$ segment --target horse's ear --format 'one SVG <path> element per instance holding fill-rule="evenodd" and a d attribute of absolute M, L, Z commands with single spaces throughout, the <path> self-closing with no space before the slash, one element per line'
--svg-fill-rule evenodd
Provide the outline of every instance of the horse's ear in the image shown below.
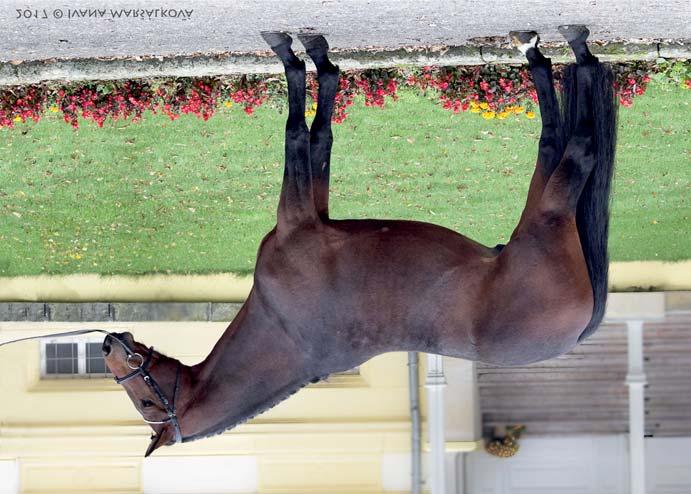
<path fill-rule="evenodd" d="M 173 439 L 174 435 L 174 428 L 169 426 L 165 426 L 160 432 L 156 434 L 152 434 L 150 443 L 145 453 L 145 457 L 149 456 L 157 449 L 169 443 Z"/>

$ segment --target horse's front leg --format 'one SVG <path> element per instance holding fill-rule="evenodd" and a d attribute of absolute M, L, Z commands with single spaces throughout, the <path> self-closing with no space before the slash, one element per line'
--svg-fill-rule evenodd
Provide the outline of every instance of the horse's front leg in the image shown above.
<path fill-rule="evenodd" d="M 518 224 L 511 235 L 512 240 L 519 233 L 530 216 L 534 214 L 539 208 L 539 203 L 548 180 L 559 163 L 563 152 L 563 134 L 559 106 L 554 87 L 551 60 L 543 56 L 538 48 L 539 36 L 535 31 L 514 31 L 509 34 L 513 43 L 527 58 L 538 96 L 542 128 L 539 143 L 538 155 L 535 170 L 532 177 L 525 206 Z"/>
<path fill-rule="evenodd" d="M 277 235 L 280 237 L 289 235 L 296 227 L 318 224 L 319 220 L 314 201 L 310 154 L 310 134 L 305 121 L 306 84 L 305 63 L 296 57 L 291 47 L 292 39 L 289 35 L 279 32 L 263 32 L 262 36 L 283 63 L 287 80 L 289 109 L 285 135 L 285 169 L 277 216 Z"/>
<path fill-rule="evenodd" d="M 310 130 L 310 157 L 311 161 L 314 199 L 318 215 L 324 220 L 328 219 L 328 202 L 331 148 L 333 141 L 331 126 L 331 120 L 334 108 L 334 101 L 339 82 L 339 68 L 333 65 L 328 58 L 328 43 L 322 35 L 308 34 L 299 34 L 298 38 L 305 47 L 308 54 L 316 65 L 318 82 L 319 87 L 318 92 L 317 111 Z"/>

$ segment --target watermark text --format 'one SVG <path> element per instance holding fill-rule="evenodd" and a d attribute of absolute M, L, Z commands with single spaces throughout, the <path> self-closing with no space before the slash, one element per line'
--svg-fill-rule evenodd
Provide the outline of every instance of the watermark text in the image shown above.
<path fill-rule="evenodd" d="M 191 18 L 194 12 L 192 9 L 158 8 L 146 9 L 148 8 L 128 9 L 124 8 L 118 9 L 96 8 L 67 8 L 45 9 L 35 9 L 27 8 L 25 9 L 16 9 L 16 19 L 40 19 L 44 20 L 51 19 L 65 20 L 82 19 L 110 19 L 114 20 L 125 19 L 139 19 L 143 20 L 162 19 L 171 19 L 186 20 Z"/>

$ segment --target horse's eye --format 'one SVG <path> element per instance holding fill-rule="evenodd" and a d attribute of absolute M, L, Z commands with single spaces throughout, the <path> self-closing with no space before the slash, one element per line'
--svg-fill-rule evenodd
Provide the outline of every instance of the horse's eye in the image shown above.
<path fill-rule="evenodd" d="M 147 408 L 153 406 L 154 404 L 152 401 L 148 400 L 142 400 L 141 403 L 144 408 Z"/>

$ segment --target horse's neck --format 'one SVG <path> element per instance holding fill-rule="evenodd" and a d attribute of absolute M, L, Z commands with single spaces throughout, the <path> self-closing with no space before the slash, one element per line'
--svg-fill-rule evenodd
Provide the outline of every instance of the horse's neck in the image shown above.
<path fill-rule="evenodd" d="M 293 367 L 297 370 L 311 365 L 308 353 L 299 345 L 301 338 L 299 334 L 294 334 L 294 329 L 266 311 L 256 296 L 251 295 L 225 331 L 205 360 L 199 364 L 199 379 L 213 380 L 215 375 L 229 371 L 234 373 L 249 371 L 254 374 L 280 367 L 286 368 Z"/>
<path fill-rule="evenodd" d="M 205 360 L 191 369 L 195 377 L 194 396 L 184 414 L 182 426 L 185 436 L 205 436 L 220 432 L 269 408 L 299 389 L 319 374 L 319 362 L 312 362 L 309 356 L 298 347 L 288 329 L 280 326 L 277 322 L 257 311 L 253 304 L 245 304 Z M 189 423 L 190 432 L 184 430 Z"/>

